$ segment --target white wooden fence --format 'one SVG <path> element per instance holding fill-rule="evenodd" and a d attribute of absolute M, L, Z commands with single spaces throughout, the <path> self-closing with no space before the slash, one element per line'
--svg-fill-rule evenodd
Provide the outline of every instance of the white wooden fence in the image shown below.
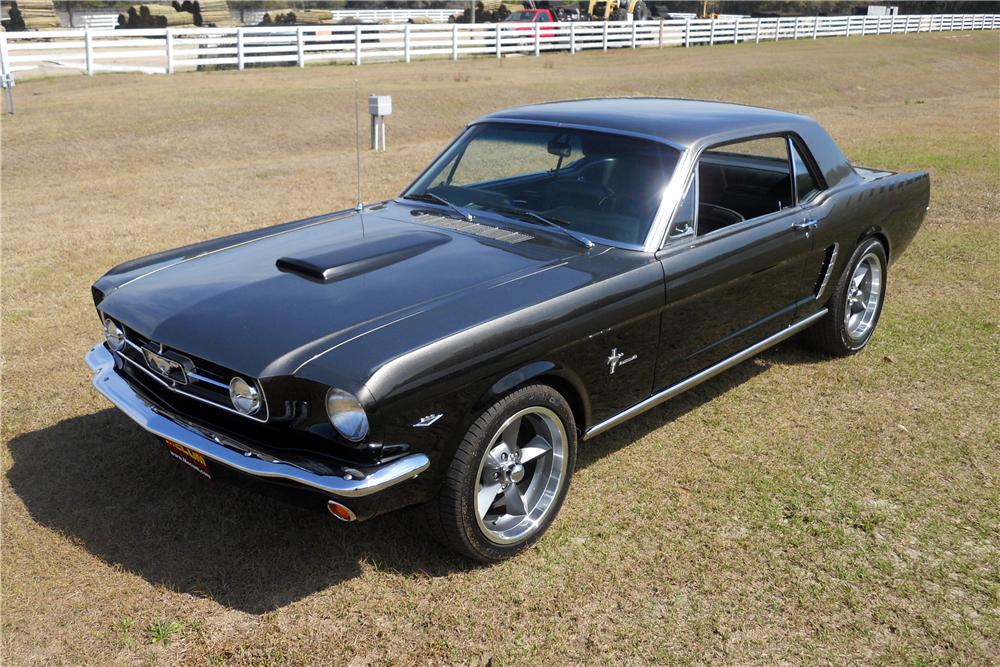
<path fill-rule="evenodd" d="M 457 58 L 471 56 L 539 55 L 543 52 L 597 50 L 625 48 L 710 45 L 797 39 L 808 39 L 966 30 L 1000 30 L 1000 15 L 921 15 L 657 20 L 640 22 L 597 22 L 551 23 L 344 25 L 225 28 L 181 28 L 138 30 L 62 30 L 0 34 L 0 64 L 4 75 L 44 67 L 72 68 L 91 74 L 106 71 L 167 73 L 204 66 L 234 66 L 239 69 L 256 64 L 303 65 L 316 62 L 364 63 L 434 57 Z"/>
<path fill-rule="evenodd" d="M 454 8 L 450 9 L 387 9 L 365 10 L 357 9 L 331 10 L 331 19 L 335 21 L 352 18 L 364 21 L 399 23 L 404 23 L 413 18 L 425 18 L 437 22 L 447 23 L 450 17 L 462 14 L 463 8 Z"/>

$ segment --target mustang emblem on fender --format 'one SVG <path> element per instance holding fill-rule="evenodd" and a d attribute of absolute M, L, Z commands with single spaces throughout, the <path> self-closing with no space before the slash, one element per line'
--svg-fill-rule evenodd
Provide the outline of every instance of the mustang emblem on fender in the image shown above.
<path fill-rule="evenodd" d="M 633 361 L 638 358 L 636 353 L 624 359 L 624 353 L 618 351 L 617 348 L 613 348 L 607 360 L 607 363 L 610 368 L 610 374 L 614 374 L 617 368 Z"/>

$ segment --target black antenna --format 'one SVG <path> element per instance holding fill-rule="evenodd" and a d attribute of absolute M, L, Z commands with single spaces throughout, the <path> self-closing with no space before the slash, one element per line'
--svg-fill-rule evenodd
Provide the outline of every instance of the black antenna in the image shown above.
<path fill-rule="evenodd" d="M 358 83 L 355 79 L 354 86 L 354 101 L 356 140 L 356 174 L 357 196 L 355 210 L 358 212 L 362 228 L 362 236 L 365 237 L 365 224 L 363 215 L 362 180 L 360 144 L 359 98 L 358 91 Z"/>

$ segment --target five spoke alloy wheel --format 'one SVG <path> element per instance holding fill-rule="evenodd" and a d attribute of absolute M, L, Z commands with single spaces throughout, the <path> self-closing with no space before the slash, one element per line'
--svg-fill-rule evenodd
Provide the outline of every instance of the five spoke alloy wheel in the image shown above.
<path fill-rule="evenodd" d="M 856 340 L 862 340 L 873 326 L 881 304 L 882 292 L 882 264 L 880 258 L 870 251 L 856 265 L 846 290 L 845 325 L 848 336 Z"/>
<path fill-rule="evenodd" d="M 431 532 L 446 546 L 484 562 L 496 562 L 510 557 L 533 544 L 554 520 L 568 491 L 575 463 L 577 430 L 573 412 L 564 397 L 552 387 L 544 384 L 533 384 L 516 389 L 499 398 L 473 421 L 457 449 L 436 499 L 428 503 L 426 515 Z"/>
<path fill-rule="evenodd" d="M 566 476 L 567 460 L 565 454 L 567 438 L 565 428 L 559 418 L 551 409 L 539 405 L 520 410 L 506 419 L 492 438 L 480 462 L 476 492 L 476 515 L 480 529 L 488 539 L 499 544 L 510 544 L 527 536 L 536 530 L 552 506 Z"/>
<path fill-rule="evenodd" d="M 804 333 L 804 340 L 814 348 L 835 356 L 846 356 L 856 353 L 866 346 L 875 330 L 881 313 L 886 288 L 888 263 L 885 247 L 880 239 L 871 237 L 862 241 L 852 255 L 826 304 L 830 314 L 820 320 Z"/>

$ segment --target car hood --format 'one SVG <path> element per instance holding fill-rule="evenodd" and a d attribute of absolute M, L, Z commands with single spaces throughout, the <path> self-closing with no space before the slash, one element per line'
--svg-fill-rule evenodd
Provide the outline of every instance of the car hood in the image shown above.
<path fill-rule="evenodd" d="M 139 271 L 124 272 L 111 285 L 98 281 L 105 294 L 99 309 L 143 335 L 166 346 L 255 377 L 291 374 L 328 349 L 392 325 L 405 326 L 405 319 L 494 285 L 529 274 L 581 253 L 581 249 L 534 230 L 498 226 L 479 220 L 472 223 L 425 208 L 388 202 L 361 214 L 325 219 L 211 249 L 158 260 Z"/>

